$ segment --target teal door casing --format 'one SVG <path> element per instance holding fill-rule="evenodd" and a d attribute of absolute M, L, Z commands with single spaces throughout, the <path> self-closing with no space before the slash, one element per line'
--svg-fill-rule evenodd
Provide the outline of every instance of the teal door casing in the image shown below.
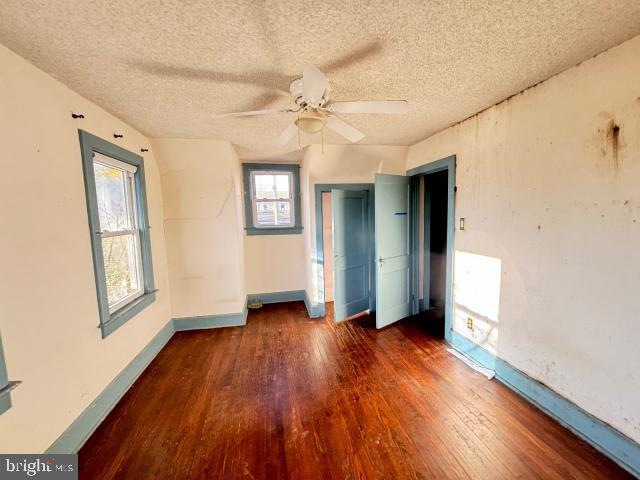
<path fill-rule="evenodd" d="M 375 236 L 377 265 L 376 270 L 377 287 L 376 302 L 376 328 L 382 328 L 412 314 L 411 252 L 409 216 L 410 200 L 410 177 L 398 175 L 376 174 L 375 181 Z"/>
<path fill-rule="evenodd" d="M 375 225 L 374 216 L 375 200 L 374 195 L 375 185 L 372 183 L 352 183 L 346 184 L 337 183 L 333 184 L 315 184 L 314 189 L 314 195 L 316 228 L 315 232 L 316 246 L 314 254 L 310 260 L 317 265 L 317 275 L 316 279 L 317 291 L 317 304 L 313 305 L 317 312 L 317 316 L 321 317 L 325 317 L 325 295 L 324 288 L 325 265 L 323 232 L 322 197 L 322 193 L 337 190 L 364 191 L 368 193 L 369 257 L 369 310 L 374 311 L 376 306 L 375 267 L 375 244 L 374 231 Z"/>
<path fill-rule="evenodd" d="M 452 342 L 453 295 L 453 264 L 454 248 L 455 226 L 455 195 L 456 189 L 455 185 L 456 173 L 456 156 L 452 155 L 411 169 L 405 173 L 410 177 L 418 178 L 416 177 L 447 170 L 447 192 L 446 209 L 447 213 L 446 224 L 446 255 L 445 278 L 445 329 L 444 334 L 447 341 Z M 413 215 L 412 220 L 415 229 L 417 229 L 419 220 L 417 215 Z M 418 256 L 414 255 L 414 263 L 416 271 L 419 267 L 417 263 Z M 425 291 L 425 295 L 430 296 L 428 291 Z"/>
<path fill-rule="evenodd" d="M 332 225 L 334 293 L 334 319 L 338 321 L 369 309 L 370 295 L 370 276 L 369 272 L 370 264 L 370 232 L 367 191 L 352 191 L 332 188 L 331 195 Z"/>

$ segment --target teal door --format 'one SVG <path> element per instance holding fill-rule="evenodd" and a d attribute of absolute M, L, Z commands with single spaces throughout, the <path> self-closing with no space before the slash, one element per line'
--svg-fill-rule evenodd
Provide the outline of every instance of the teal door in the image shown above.
<path fill-rule="evenodd" d="M 381 328 L 411 315 L 410 262 L 409 211 L 410 191 L 410 177 L 384 174 L 376 174 L 375 181 L 375 236 L 377 265 L 376 270 L 377 285 L 376 304 L 376 327 Z"/>
<path fill-rule="evenodd" d="M 334 318 L 338 321 L 369 309 L 370 277 L 369 269 L 370 249 L 370 229 L 368 217 L 368 191 L 331 190 L 332 218 L 332 232 L 334 263 L 333 267 L 334 277 Z"/>

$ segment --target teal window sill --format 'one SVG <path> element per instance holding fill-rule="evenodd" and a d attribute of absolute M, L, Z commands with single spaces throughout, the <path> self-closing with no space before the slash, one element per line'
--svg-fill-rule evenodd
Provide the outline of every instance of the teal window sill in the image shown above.
<path fill-rule="evenodd" d="M 280 228 L 254 228 L 248 227 L 246 229 L 247 235 L 279 235 L 302 234 L 302 227 Z"/>
<path fill-rule="evenodd" d="M 99 326 L 102 332 L 102 338 L 105 338 L 152 303 L 155 301 L 157 289 L 153 291 L 144 294 L 131 302 L 119 310 L 111 314 L 107 322 L 101 323 Z"/>
<path fill-rule="evenodd" d="M 11 397 L 10 392 L 21 382 L 10 382 L 6 385 L 0 389 L 0 415 L 11 408 L 12 404 L 11 401 Z"/>

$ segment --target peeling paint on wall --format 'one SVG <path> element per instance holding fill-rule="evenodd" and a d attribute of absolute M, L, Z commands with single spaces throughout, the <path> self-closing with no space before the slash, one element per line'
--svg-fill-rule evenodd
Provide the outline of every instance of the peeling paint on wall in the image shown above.
<path fill-rule="evenodd" d="M 640 188 L 640 106 L 638 86 L 640 75 L 640 37 L 510 100 L 507 104 L 490 109 L 478 117 L 412 146 L 407 159 L 407 169 L 456 153 L 456 215 L 476 220 L 476 227 L 454 237 L 455 250 L 500 259 L 504 271 L 501 277 L 497 355 L 638 442 L 640 415 L 637 340 L 639 334 L 637 292 L 640 267 Z M 468 333 L 465 313 L 452 325 L 458 334 Z M 454 260 L 454 285 L 459 283 L 458 262 Z M 459 291 L 454 290 L 453 304 L 460 303 Z"/>

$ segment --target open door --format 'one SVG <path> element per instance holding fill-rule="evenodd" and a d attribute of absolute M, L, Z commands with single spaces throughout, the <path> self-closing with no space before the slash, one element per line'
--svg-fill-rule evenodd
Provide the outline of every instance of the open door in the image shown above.
<path fill-rule="evenodd" d="M 381 328 L 411 315 L 411 290 L 410 275 L 411 258 L 409 226 L 410 177 L 384 174 L 376 174 L 375 181 L 375 235 L 377 266 L 376 327 Z"/>
<path fill-rule="evenodd" d="M 334 278 L 334 319 L 338 321 L 369 309 L 370 251 L 370 245 L 368 207 L 368 191 L 348 191 L 335 189 L 331 191 L 332 219 L 332 231 L 334 262 L 333 266 Z"/>

